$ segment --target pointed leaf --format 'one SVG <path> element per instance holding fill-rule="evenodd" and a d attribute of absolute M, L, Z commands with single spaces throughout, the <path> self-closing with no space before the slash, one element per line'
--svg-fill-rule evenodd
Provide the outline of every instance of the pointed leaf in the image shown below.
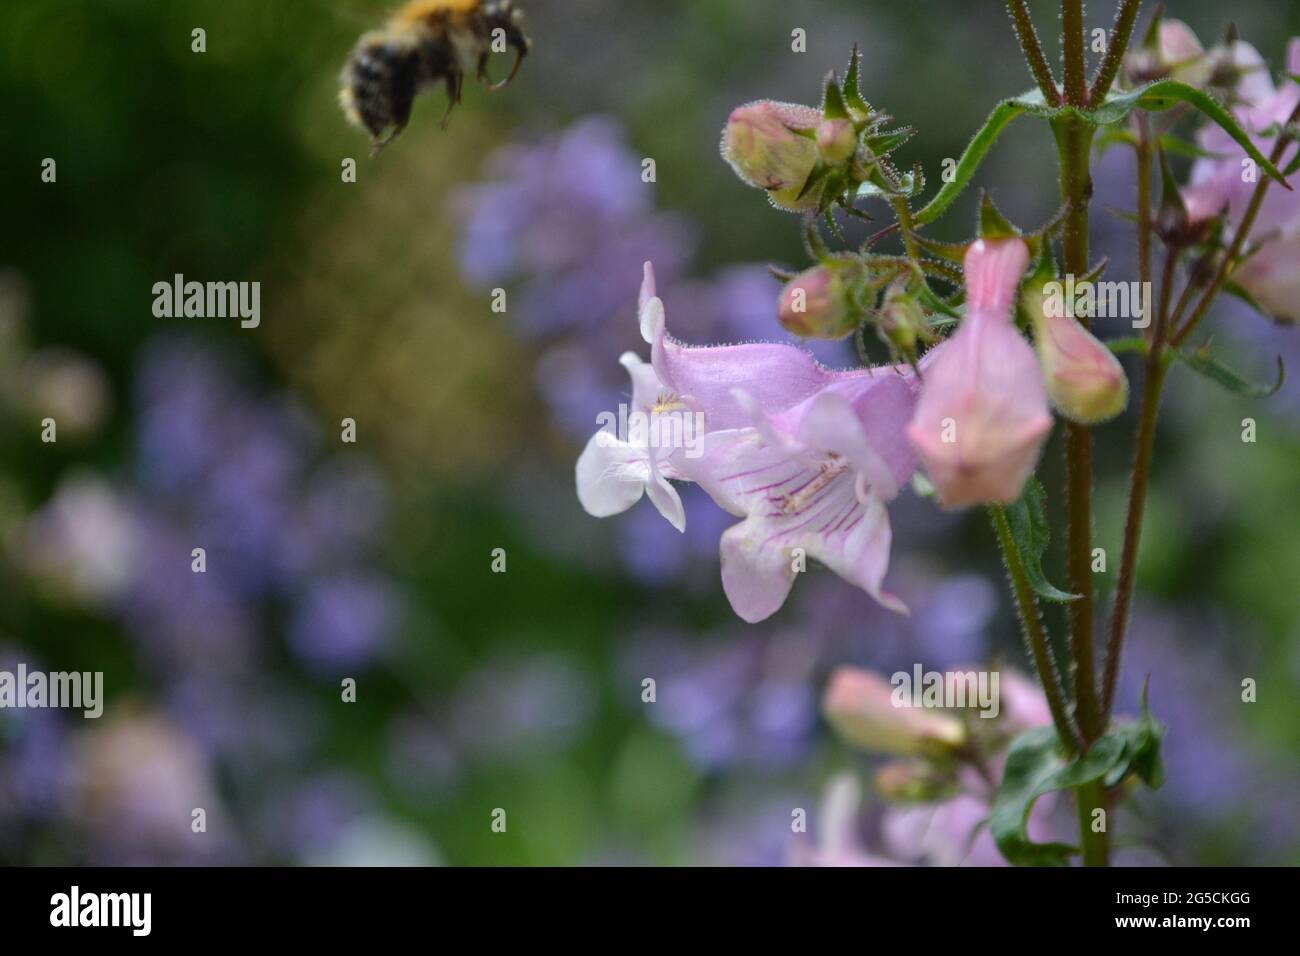
<path fill-rule="evenodd" d="M 1285 382 L 1285 369 L 1282 357 L 1277 355 L 1277 379 L 1271 384 L 1252 383 L 1211 355 L 1208 345 L 1195 350 L 1179 350 L 1177 355 L 1193 369 L 1232 392 L 1253 398 L 1268 398 L 1277 392 Z"/>
<path fill-rule="evenodd" d="M 1046 516 L 1045 493 L 1041 484 L 1036 477 L 1031 476 L 1027 482 L 1020 498 L 1006 508 L 1008 522 L 1030 585 L 1039 596 L 1050 601 L 1061 603 L 1077 600 L 1081 595 L 1064 592 L 1048 582 L 1042 570 L 1041 561 L 1050 539 L 1050 527 Z"/>
<path fill-rule="evenodd" d="M 1205 91 L 1175 80 L 1165 79 L 1137 89 L 1112 95 L 1096 109 L 1084 111 L 1082 115 L 1096 125 L 1103 126 L 1118 122 L 1134 109 L 1139 108 L 1152 112 L 1165 111 L 1182 102 L 1192 106 L 1218 125 L 1241 146 L 1257 165 L 1286 188 L 1290 189 L 1283 175 L 1259 150 L 1227 109 Z"/>

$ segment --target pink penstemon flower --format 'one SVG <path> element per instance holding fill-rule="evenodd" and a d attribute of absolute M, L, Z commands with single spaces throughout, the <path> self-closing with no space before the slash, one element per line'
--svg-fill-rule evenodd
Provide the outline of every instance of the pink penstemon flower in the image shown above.
<path fill-rule="evenodd" d="M 906 431 L 945 509 L 980 503 L 1014 501 L 1034 468 L 1052 423 L 1038 359 L 1012 323 L 1012 308 L 1019 283 L 1029 261 L 1029 249 L 1020 238 L 978 239 L 966 253 L 964 265 L 968 300 L 966 314 L 959 327 L 927 370 L 916 411 Z"/>
<path fill-rule="evenodd" d="M 594 516 L 607 516 L 628 509 L 646 492 L 675 527 L 685 527 L 678 499 L 668 479 L 695 481 L 724 509 L 746 520 L 725 532 L 721 545 L 723 587 L 736 613 L 748 622 L 762 620 L 779 609 L 807 558 L 818 559 L 893 609 L 904 610 L 902 603 L 882 589 L 892 537 L 885 507 L 915 470 L 915 460 L 902 431 L 914 408 L 916 381 L 910 369 L 895 367 L 837 372 L 822 367 L 810 354 L 794 346 L 762 343 L 707 347 L 690 347 L 667 335 L 662 301 L 655 294 L 653 269 L 647 264 L 640 300 L 639 321 L 643 338 L 651 345 L 651 364 L 626 355 L 621 360 L 634 376 L 634 404 L 647 407 L 651 395 L 671 395 L 674 402 L 702 412 L 706 427 L 701 455 L 692 459 L 680 450 L 645 449 L 597 432 L 579 460 L 576 476 L 581 504 Z"/>

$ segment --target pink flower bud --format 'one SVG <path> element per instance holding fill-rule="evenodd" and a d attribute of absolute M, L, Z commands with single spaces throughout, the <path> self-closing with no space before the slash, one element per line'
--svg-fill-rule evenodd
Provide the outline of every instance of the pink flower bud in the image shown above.
<path fill-rule="evenodd" d="M 922 707 L 896 704 L 894 690 L 884 678 L 875 673 L 851 667 L 840 667 L 832 676 L 823 700 L 823 712 L 834 728 L 845 740 L 868 751 L 902 755 L 916 754 L 941 755 L 965 744 L 966 732 L 962 722 L 955 717 Z"/>
<path fill-rule="evenodd" d="M 1054 287 L 1048 285 L 1052 294 L 1027 293 L 1025 307 L 1033 324 L 1035 343 L 1048 395 L 1054 407 L 1064 416 L 1075 422 L 1090 425 L 1110 420 L 1124 410 L 1128 397 L 1128 384 L 1123 368 L 1113 353 L 1074 318 L 1067 315 L 1059 284 Z"/>
<path fill-rule="evenodd" d="M 967 313 L 955 334 L 935 349 L 933 360 L 923 362 L 924 377 L 916 411 L 907 432 L 945 509 L 990 502 L 1008 503 L 1015 500 L 1036 464 L 1052 422 L 1042 375 L 1033 350 L 1011 323 L 1012 303 L 1029 258 L 1028 246 L 1018 238 L 978 240 L 968 249 L 964 264 L 967 292 Z"/>
<path fill-rule="evenodd" d="M 1296 267 L 1300 259 L 1300 234 L 1275 238 L 1265 243 L 1232 274 L 1232 281 L 1246 291 L 1265 314 L 1278 321 L 1293 323 L 1300 322 L 1300 268 Z"/>
<path fill-rule="evenodd" d="M 857 147 L 857 139 L 852 123 L 846 119 L 825 119 L 817 126 L 816 137 L 816 145 L 822 159 L 828 164 L 837 165 L 843 163 L 853 156 Z"/>
<path fill-rule="evenodd" d="M 798 210 L 815 207 L 817 200 L 815 191 L 799 200 L 798 196 L 817 162 L 818 148 L 814 139 L 800 135 L 794 130 L 813 131 L 821 121 L 821 114 L 814 108 L 765 100 L 739 107 L 732 112 L 723 134 L 722 154 L 740 178 L 749 184 L 767 190 L 772 203 L 781 209 Z"/>
<path fill-rule="evenodd" d="M 847 267 L 819 265 L 802 273 L 790 281 L 783 289 L 779 301 L 779 320 L 782 326 L 792 333 L 803 338 L 836 340 L 843 338 L 853 332 L 857 325 L 857 312 L 851 306 L 848 296 Z"/>

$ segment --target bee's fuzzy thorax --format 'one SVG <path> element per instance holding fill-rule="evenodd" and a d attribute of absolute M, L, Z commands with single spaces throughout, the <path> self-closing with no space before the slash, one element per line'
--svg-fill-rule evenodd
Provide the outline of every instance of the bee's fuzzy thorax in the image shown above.
<path fill-rule="evenodd" d="M 411 0 L 392 15 L 392 22 L 406 24 L 449 18 L 458 15 L 467 15 L 475 12 L 482 6 L 482 0 Z"/>

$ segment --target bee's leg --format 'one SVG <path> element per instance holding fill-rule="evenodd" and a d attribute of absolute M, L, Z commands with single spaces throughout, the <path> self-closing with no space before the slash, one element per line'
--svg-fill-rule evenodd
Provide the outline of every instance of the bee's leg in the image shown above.
<path fill-rule="evenodd" d="M 451 67 L 444 75 L 449 100 L 447 108 L 439 124 L 441 129 L 445 130 L 448 125 L 450 116 L 455 106 L 460 103 L 463 89 L 463 75 L 461 71 Z"/>
<path fill-rule="evenodd" d="M 531 42 L 525 34 L 518 20 L 512 17 L 500 18 L 500 17 L 489 19 L 490 26 L 504 31 L 506 41 L 515 54 L 514 62 L 509 73 L 503 80 L 489 84 L 487 88 L 491 92 L 503 88 L 513 80 L 530 48 Z M 486 51 L 479 59 L 479 80 L 487 81 L 487 63 L 489 55 Z"/>

